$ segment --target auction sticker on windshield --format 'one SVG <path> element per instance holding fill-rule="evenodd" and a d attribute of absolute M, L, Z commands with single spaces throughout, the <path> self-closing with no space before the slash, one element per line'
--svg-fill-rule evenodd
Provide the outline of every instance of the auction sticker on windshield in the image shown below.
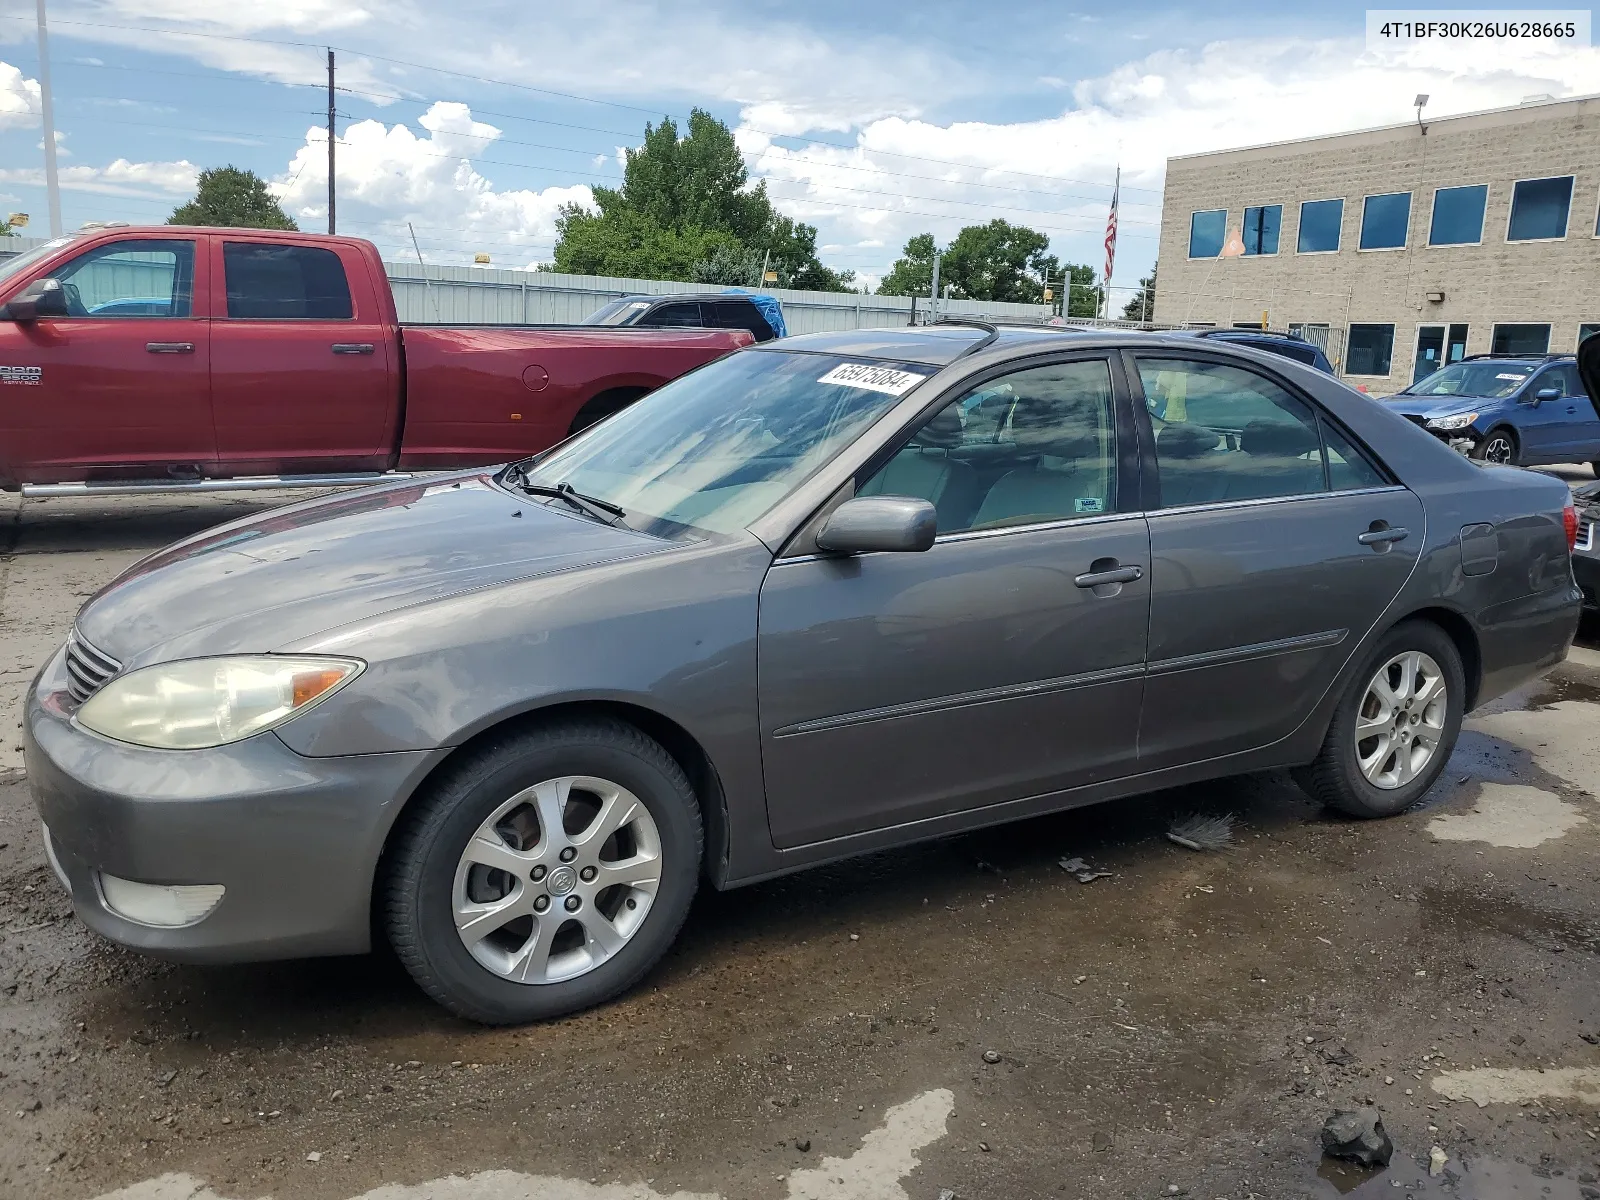
<path fill-rule="evenodd" d="M 835 367 L 819 379 L 818 383 L 855 387 L 899 396 L 928 377 L 923 374 L 881 366 L 856 363 L 846 363 Z"/>

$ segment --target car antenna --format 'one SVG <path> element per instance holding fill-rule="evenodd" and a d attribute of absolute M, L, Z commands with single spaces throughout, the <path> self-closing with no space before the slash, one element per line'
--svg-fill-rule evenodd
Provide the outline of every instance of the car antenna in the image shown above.
<path fill-rule="evenodd" d="M 985 348 L 997 339 L 1000 331 L 995 324 L 980 319 L 956 316 L 956 317 L 940 317 L 934 324 L 973 327 L 987 330 L 986 335 L 961 352 L 956 358 L 968 356 Z"/>

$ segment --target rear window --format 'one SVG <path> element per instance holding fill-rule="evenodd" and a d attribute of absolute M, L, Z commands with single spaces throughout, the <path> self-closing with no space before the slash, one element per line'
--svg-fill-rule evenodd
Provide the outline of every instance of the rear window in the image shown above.
<path fill-rule="evenodd" d="M 225 242 L 224 263 L 229 318 L 252 319 L 350 319 L 354 312 L 344 267 L 336 253 L 325 248 L 252 242 Z"/>
<path fill-rule="evenodd" d="M 711 311 L 711 323 L 713 328 L 743 329 L 751 333 L 758 342 L 770 340 L 775 337 L 775 332 L 753 302 L 746 300 L 721 300 L 701 305 Z"/>

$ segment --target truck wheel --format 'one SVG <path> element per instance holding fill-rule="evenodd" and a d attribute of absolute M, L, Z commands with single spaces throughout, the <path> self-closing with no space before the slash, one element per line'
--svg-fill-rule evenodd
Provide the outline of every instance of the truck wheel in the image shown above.
<path fill-rule="evenodd" d="M 676 938 L 697 888 L 702 850 L 701 813 L 684 771 L 660 745 L 620 720 L 561 723 L 495 740 L 447 769 L 409 815 L 389 860 L 383 900 L 388 937 L 402 963 L 428 995 L 461 1017 L 487 1024 L 513 1024 L 557 1017 L 602 1003 L 631 988 L 655 965 Z"/>
<path fill-rule="evenodd" d="M 1472 450 L 1471 456 L 1482 461 L 1500 465 L 1519 465 L 1519 444 L 1514 432 L 1503 427 L 1494 429 Z"/>
<path fill-rule="evenodd" d="M 1437 625 L 1421 620 L 1404 622 L 1386 634 L 1370 652 L 1337 705 L 1317 759 L 1294 775 L 1305 792 L 1329 807 L 1357 818 L 1391 817 L 1414 804 L 1436 781 L 1457 741 L 1467 692 L 1464 673 L 1455 644 Z"/>

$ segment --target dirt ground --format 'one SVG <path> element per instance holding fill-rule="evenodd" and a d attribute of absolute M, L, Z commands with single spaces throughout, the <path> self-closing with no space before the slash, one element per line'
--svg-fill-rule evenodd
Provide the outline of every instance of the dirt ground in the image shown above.
<path fill-rule="evenodd" d="M 15 745 L 15 702 L 86 596 L 144 550 L 282 498 L 36 502 L 0 513 L 0 721 L 0 1197 L 335 1200 L 652 1200 L 681 1193 L 741 1200 L 1022 1200 L 1049 1197 L 1513 1196 L 1600 1199 L 1600 654 L 1582 648 L 1545 680 L 1471 718 L 1448 771 L 1423 806 L 1385 823 L 1355 823 L 1320 812 L 1282 775 L 1224 781 L 890 853 L 698 901 L 678 948 L 633 996 L 571 1020 L 518 1030 L 479 1030 L 434 1009 L 387 956 L 211 969 L 167 965 L 117 949 L 79 927 L 46 864 Z M 1376 1104 L 1399 1151 L 1389 1171 L 1367 1180 L 1320 1165 L 1318 1131 L 1333 1108 Z M 1171 819 L 1192 812 L 1237 814 L 1234 846 L 1197 854 L 1163 838 Z M 1076 855 L 1113 874 L 1084 885 L 1057 864 Z"/>

